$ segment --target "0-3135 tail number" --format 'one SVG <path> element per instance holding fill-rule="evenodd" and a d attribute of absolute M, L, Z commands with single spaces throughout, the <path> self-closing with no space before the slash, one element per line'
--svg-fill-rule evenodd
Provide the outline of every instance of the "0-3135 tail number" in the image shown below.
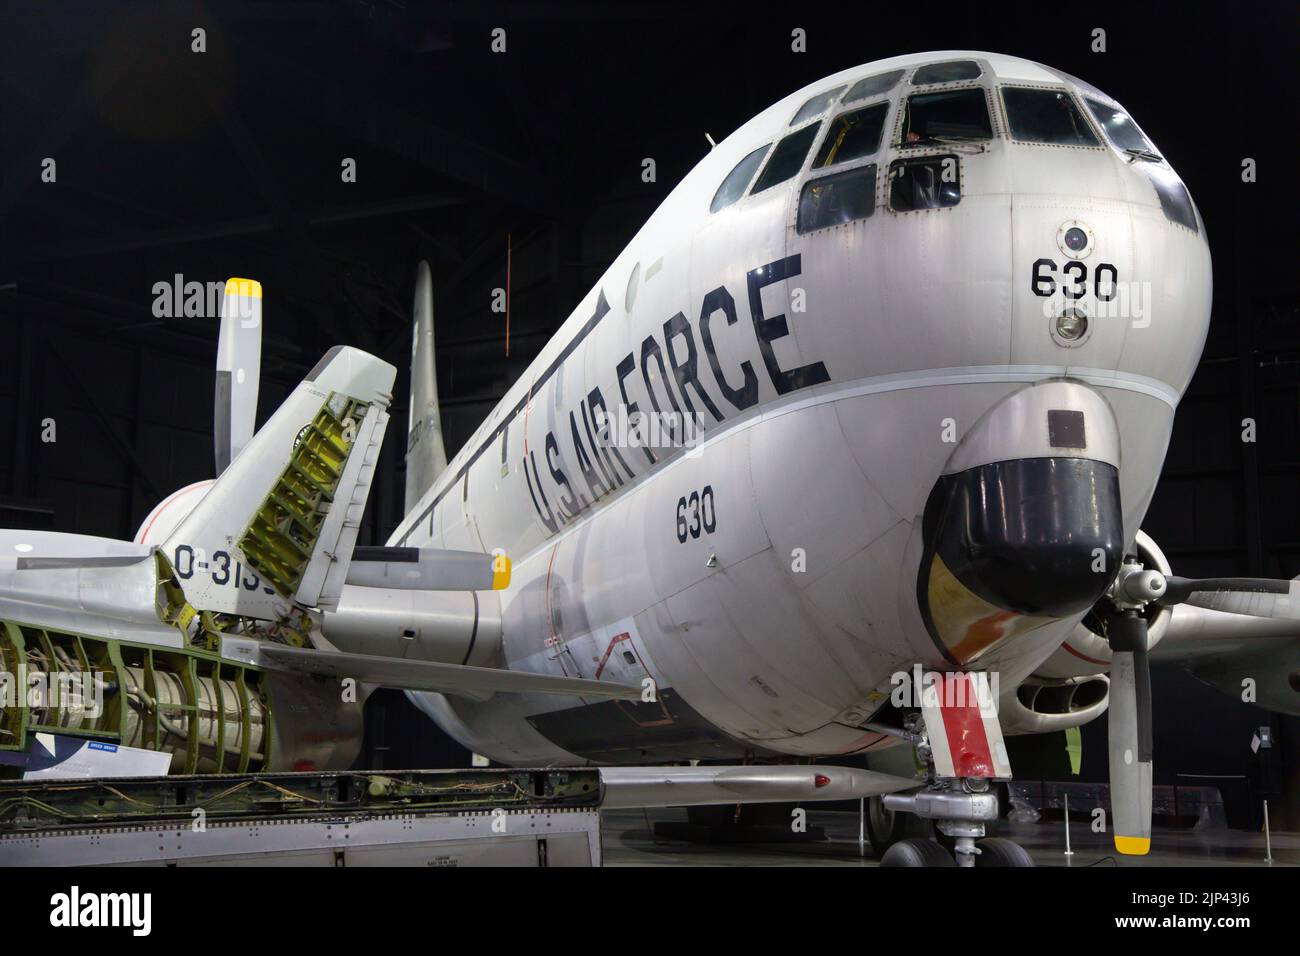
<path fill-rule="evenodd" d="M 274 594 L 273 589 L 263 585 L 259 576 L 246 568 L 240 561 L 232 560 L 230 554 L 222 550 L 215 551 L 209 562 L 202 548 L 195 548 L 182 543 L 175 548 L 173 564 L 177 577 L 183 580 L 189 580 L 196 571 L 208 571 L 211 575 L 213 583 L 219 586 L 241 587 L 251 592 L 261 589 L 267 594 Z"/>

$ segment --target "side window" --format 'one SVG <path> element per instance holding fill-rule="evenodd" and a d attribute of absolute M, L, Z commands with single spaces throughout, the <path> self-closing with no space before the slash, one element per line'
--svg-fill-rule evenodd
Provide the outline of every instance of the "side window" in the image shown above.
<path fill-rule="evenodd" d="M 1194 232 L 1199 232 L 1197 219 L 1191 199 L 1185 186 L 1172 171 L 1159 166 L 1151 166 L 1146 170 L 1151 180 L 1163 211 L 1170 221 L 1181 224 Z"/>
<path fill-rule="evenodd" d="M 771 158 L 759 176 L 751 192 L 755 194 L 789 179 L 797 175 L 821 125 L 814 124 L 797 131 L 780 140 L 772 152 Z"/>
<path fill-rule="evenodd" d="M 1012 138 L 1016 141 L 1071 146 L 1101 146 L 1071 97 L 1063 90 L 1049 90 L 1009 87 L 1005 87 L 1001 90 Z"/>
<path fill-rule="evenodd" d="M 901 131 L 900 147 L 930 145 L 947 141 L 991 139 L 992 131 L 984 90 L 976 88 L 912 95 L 907 99 Z"/>
<path fill-rule="evenodd" d="M 803 104 L 792 119 L 789 125 L 793 127 L 826 111 L 832 103 L 846 87 L 840 86 L 824 92 L 813 97 Z"/>
<path fill-rule="evenodd" d="M 918 68 L 913 75 L 912 85 L 917 86 L 951 82 L 978 78 L 981 74 L 981 69 L 975 61 L 967 60 L 960 60 L 927 64 Z"/>
<path fill-rule="evenodd" d="M 1112 143 L 1121 150 L 1133 150 L 1154 155 L 1154 151 L 1150 143 L 1125 112 L 1117 108 L 1110 107 L 1094 99 L 1086 99 L 1087 106 Z"/>
<path fill-rule="evenodd" d="M 854 84 L 845 95 L 843 102 L 846 104 L 883 94 L 894 88 L 904 74 L 905 70 L 897 70 L 865 78 Z"/>
<path fill-rule="evenodd" d="M 725 178 L 715 194 L 710 205 L 710 212 L 716 212 L 737 201 L 744 193 L 745 189 L 769 148 L 770 143 L 755 150 L 743 158 Z"/>
<path fill-rule="evenodd" d="M 866 166 L 812 180 L 803 185 L 798 211 L 797 232 L 801 234 L 811 231 L 870 217 L 874 211 L 877 167 L 874 163 Z"/>
<path fill-rule="evenodd" d="M 813 163 L 815 169 L 872 155 L 878 150 L 888 108 L 888 103 L 880 103 L 854 111 L 841 114 L 830 121 L 827 134 Z"/>
<path fill-rule="evenodd" d="M 889 208 L 897 212 L 950 207 L 958 204 L 961 196 L 960 181 L 960 164 L 956 155 L 897 160 L 891 164 L 889 175 Z"/>

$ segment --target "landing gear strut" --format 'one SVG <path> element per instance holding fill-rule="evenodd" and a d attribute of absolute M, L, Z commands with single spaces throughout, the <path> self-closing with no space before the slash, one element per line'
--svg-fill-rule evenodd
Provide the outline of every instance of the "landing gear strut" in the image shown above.
<path fill-rule="evenodd" d="M 888 794 L 882 797 L 883 808 L 894 813 L 910 813 L 933 823 L 937 831 L 954 841 L 951 858 L 945 848 L 934 840 L 906 839 L 893 844 L 882 856 L 881 865 L 894 866 L 960 866 L 1034 866 L 1027 852 L 1009 839 L 986 838 L 986 824 L 999 818 L 999 803 L 992 779 L 1011 776 L 995 712 L 989 707 L 973 707 L 964 696 L 960 706 L 945 706 L 951 684 L 972 679 L 978 675 L 945 675 L 937 696 L 923 699 L 922 713 L 908 715 L 904 729 L 873 727 L 911 741 L 927 768 L 928 785 L 921 791 L 908 794 Z M 959 755 L 950 744 L 954 738 L 963 741 Z M 933 746 L 932 735 L 943 735 Z"/>

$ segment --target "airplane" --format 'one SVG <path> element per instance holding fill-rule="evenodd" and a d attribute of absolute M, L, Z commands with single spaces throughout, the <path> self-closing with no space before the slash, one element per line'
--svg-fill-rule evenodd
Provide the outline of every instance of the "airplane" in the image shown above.
<path fill-rule="evenodd" d="M 27 750 L 33 730 L 119 735 L 123 743 L 172 753 L 174 772 L 345 768 L 359 751 L 361 701 L 372 686 L 399 687 L 443 731 L 475 753 L 516 766 L 602 765 L 607 807 L 858 798 L 931 820 L 954 844 L 888 836 L 883 863 L 911 866 L 1029 865 L 1023 849 L 984 833 L 998 812 L 995 783 L 1012 777 L 1003 735 L 1065 730 L 1109 712 L 1112 832 L 1119 853 L 1150 850 L 1152 755 L 1149 656 L 1158 647 L 1224 688 L 1259 667 L 1261 706 L 1297 713 L 1300 581 L 1178 578 L 1141 523 L 1155 491 L 1177 406 L 1201 355 L 1211 311 L 1211 262 L 1204 224 L 1184 183 L 1121 104 L 1089 83 L 1030 60 L 979 51 L 944 51 L 886 59 L 837 73 L 781 99 L 715 145 L 667 197 L 462 448 L 447 461 L 437 406 L 431 270 L 421 263 L 415 289 L 405 517 L 384 548 L 355 545 L 396 376 L 392 366 L 355 348 L 335 347 L 254 434 L 262 288 L 252 280 L 230 279 L 223 298 L 214 425 L 218 478 L 180 490 L 149 514 L 133 542 L 19 531 L 0 534 L 0 670 L 111 671 L 113 694 L 93 722 L 66 708 L 0 710 L 0 754 Z M 814 762 L 909 745 L 926 765 L 919 778 Z"/>

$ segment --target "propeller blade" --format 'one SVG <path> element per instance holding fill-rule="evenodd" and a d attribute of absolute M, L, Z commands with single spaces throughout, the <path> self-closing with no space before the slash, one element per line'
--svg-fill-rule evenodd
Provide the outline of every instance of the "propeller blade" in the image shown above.
<path fill-rule="evenodd" d="M 1293 620 L 1300 620 L 1300 580 L 1253 578 L 1226 578 L 1192 579 L 1168 576 L 1166 594 L 1159 599 L 1162 604 L 1185 603 L 1206 609 L 1259 617 Z"/>
<path fill-rule="evenodd" d="M 1151 692 L 1147 652 L 1147 621 L 1133 610 L 1113 618 L 1107 630 L 1113 653 L 1110 671 L 1110 698 L 1108 712 L 1108 734 L 1110 789 L 1114 841 L 1117 851 L 1126 855 L 1146 855 L 1150 847 L 1153 773 Z"/>
<path fill-rule="evenodd" d="M 232 278 L 227 281 L 222 302 L 216 369 L 214 408 L 214 446 L 216 473 L 218 478 L 254 434 L 260 373 L 262 292 L 260 283 L 251 279 Z"/>
<path fill-rule="evenodd" d="M 448 465 L 440 418 L 435 361 L 434 322 L 431 270 L 427 261 L 421 261 L 418 267 L 413 307 L 414 325 L 411 362 L 411 385 L 408 438 L 407 443 L 405 500 L 407 509 L 411 509 Z"/>

